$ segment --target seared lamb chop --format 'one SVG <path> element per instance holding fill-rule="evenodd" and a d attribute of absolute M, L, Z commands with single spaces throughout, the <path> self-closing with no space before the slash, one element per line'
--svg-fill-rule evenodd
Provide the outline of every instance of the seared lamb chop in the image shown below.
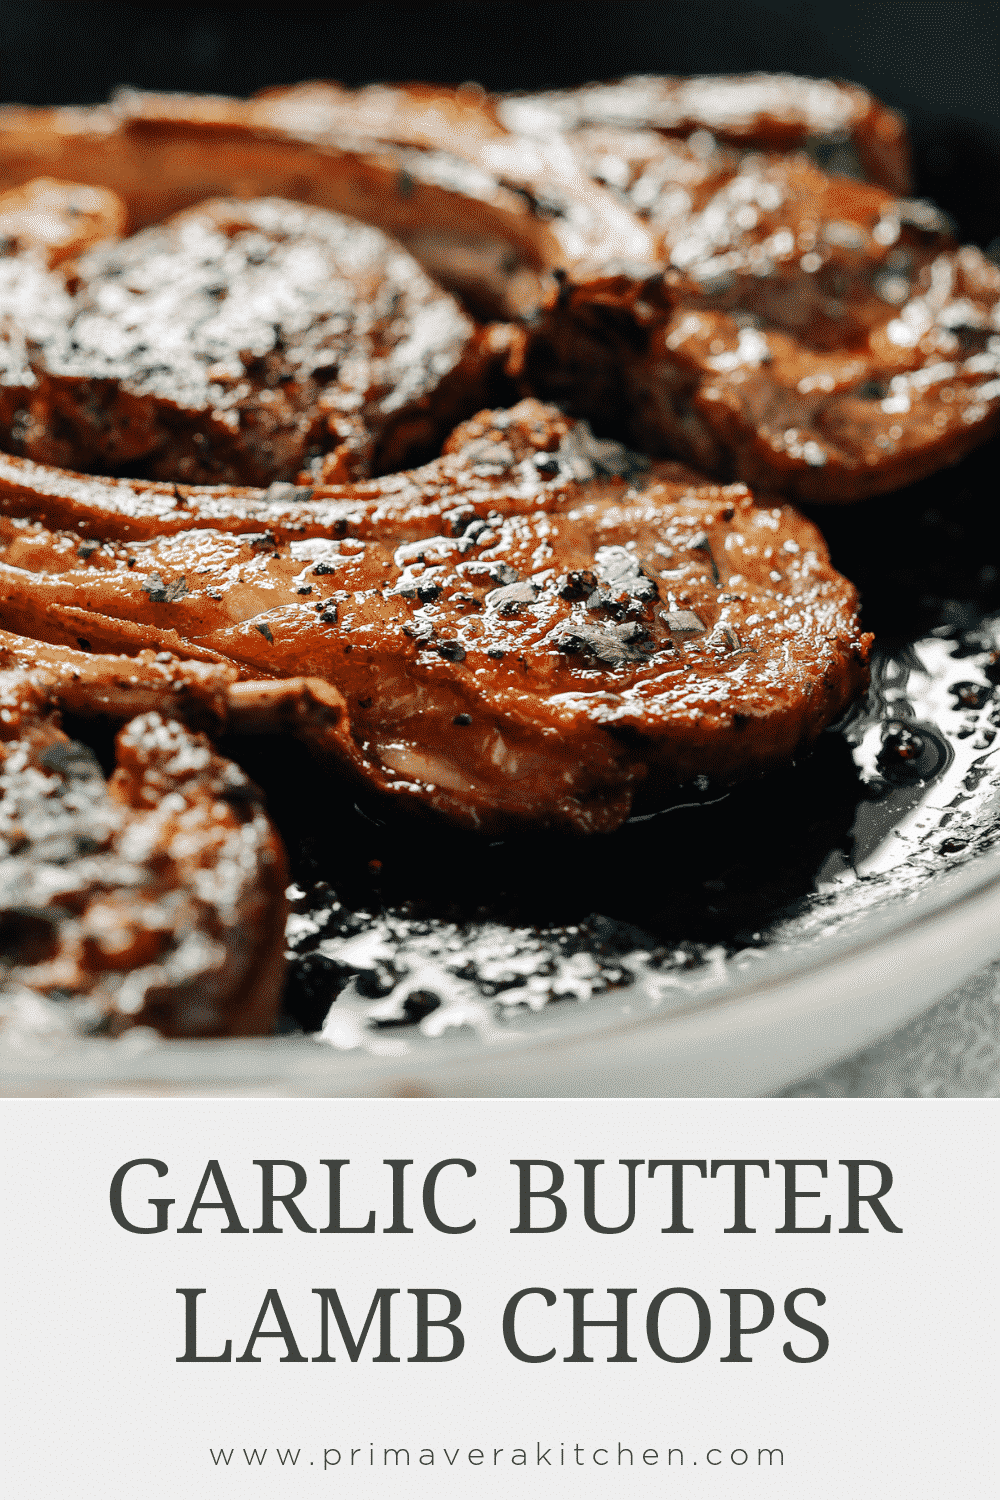
<path fill-rule="evenodd" d="M 701 151 L 712 146 L 706 135 L 742 150 L 781 152 L 805 150 L 828 170 L 866 177 L 895 193 L 906 194 L 910 185 L 909 145 L 904 118 L 855 84 L 785 75 L 755 74 L 730 76 L 674 77 L 638 76 L 566 90 L 508 96 L 498 102 L 497 115 L 510 130 L 533 137 L 565 132 L 576 142 L 589 131 L 591 144 L 597 145 L 599 131 L 627 132 L 687 139 L 696 134 Z M 611 179 L 610 186 L 625 187 L 621 179 Z M 605 137 L 613 152 L 615 143 L 610 134 Z"/>
<path fill-rule="evenodd" d="M 21 1012 L 22 1029 L 117 1032 L 141 1024 L 171 1036 L 265 1035 L 274 1029 L 283 974 L 285 857 L 256 789 L 237 766 L 219 756 L 191 724 L 250 733 L 292 729 L 319 747 L 343 733 L 343 699 L 323 682 L 240 683 L 234 667 L 202 665 L 147 653 L 135 659 L 68 652 L 0 631 L 0 988 L 0 1015 Z M 70 742 L 60 728 L 58 709 L 127 724 L 118 736 L 115 771 L 108 781 L 88 747 Z M 32 1010 L 39 996 L 61 1002 L 53 1012 Z"/>
<path fill-rule="evenodd" d="M 489 358 L 487 343 L 449 296 L 433 285 L 412 258 L 374 229 L 285 201 L 209 202 L 160 226 L 77 258 L 69 293 L 38 275 L 32 297 L 25 283 L 11 288 L 6 310 L 11 332 L 23 329 L 32 374 L 12 423 L 11 446 L 34 459 L 106 473 L 127 468 L 174 480 L 265 483 L 290 479 L 311 457 L 327 454 L 324 471 L 340 477 L 391 468 L 432 453 L 457 420 L 483 403 Z"/>
<path fill-rule="evenodd" d="M 271 91 L 250 101 L 125 94 L 101 111 L 6 111 L 0 127 L 11 177 L 31 175 L 45 153 L 50 167 L 118 189 L 140 223 L 211 191 L 280 192 L 344 210 L 398 235 L 443 284 L 459 291 L 479 313 L 524 316 L 545 305 L 525 336 L 523 389 L 569 404 L 574 412 L 654 453 L 673 452 L 716 472 L 817 501 L 849 500 L 886 491 L 951 462 L 988 435 L 997 422 L 997 273 L 975 249 L 956 250 L 934 211 L 896 196 L 906 185 L 906 137 L 899 118 L 854 86 L 760 77 L 720 80 L 634 80 L 554 95 L 492 101 L 474 90 L 386 87 L 349 91 L 327 83 Z M 839 167 L 845 144 L 883 187 L 821 173 L 806 152 Z"/>
<path fill-rule="evenodd" d="M 640 127 L 677 136 L 711 132 L 744 148 L 851 152 L 876 181 L 898 192 L 906 190 L 907 148 L 904 122 L 860 87 L 823 81 L 757 75 L 723 80 L 635 79 L 558 94 L 492 100 L 476 87 L 374 86 L 354 90 L 323 82 L 268 90 L 250 100 L 119 91 L 107 106 L 53 110 L 8 108 L 0 112 L 0 182 L 19 183 L 43 171 L 112 188 L 125 198 L 134 225 L 144 225 L 213 195 L 296 197 L 379 226 L 403 242 L 443 285 L 457 291 L 479 314 L 507 316 L 529 312 L 541 295 L 545 274 L 555 268 L 649 258 L 653 246 L 643 227 L 577 156 L 572 133 L 591 124 Z"/>
<path fill-rule="evenodd" d="M 6 740 L 0 746 L 0 919 L 3 936 L 0 959 L 6 1009 L 35 995 L 62 1000 L 75 1025 L 114 1032 L 136 1025 L 153 1025 L 166 1036 L 264 1035 L 273 1028 L 282 972 L 284 853 L 252 787 L 237 767 L 214 754 L 206 739 L 153 712 L 133 720 L 117 739 L 117 768 L 109 783 L 87 747 L 69 742 L 48 714 L 47 695 L 22 672 L 0 674 Z"/>
<path fill-rule="evenodd" d="M 661 265 L 644 275 L 634 266 L 564 278 L 527 340 L 524 383 L 654 453 L 675 452 L 705 470 L 816 502 L 850 501 L 901 487 L 953 462 L 994 432 L 1000 417 L 1000 272 L 976 248 L 956 248 L 940 215 L 930 205 L 897 200 L 876 187 L 826 175 L 803 158 L 748 157 L 733 171 L 711 156 L 688 164 L 686 185 L 656 177 L 646 209 L 661 238 Z"/>
<path fill-rule="evenodd" d="M 0 183 L 18 183 L 45 171 L 111 188 L 123 195 L 135 226 L 156 223 L 172 212 L 218 194 L 249 197 L 273 195 L 310 202 L 380 227 L 402 242 L 444 286 L 457 291 L 480 316 L 517 316 L 537 305 L 548 269 L 578 261 L 649 256 L 652 240 L 627 207 L 587 176 L 563 141 L 535 141 L 508 131 L 481 90 L 407 86 L 345 90 L 334 84 L 313 83 L 268 91 L 249 101 L 120 91 L 108 105 L 86 109 L 0 109 Z"/>
<path fill-rule="evenodd" d="M 409 475 L 337 488 L 309 503 L 235 497 L 226 517 L 216 495 L 183 507 L 184 531 L 146 512 L 146 541 L 136 540 L 137 516 L 128 543 L 84 544 L 27 521 L 4 523 L 7 542 L 0 570 L 0 617 L 29 635 L 71 645 L 85 626 L 89 643 L 102 649 L 164 646 L 237 663 L 248 676 L 319 676 L 342 691 L 349 704 L 351 745 L 338 738 L 329 748 L 357 776 L 410 805 L 426 804 L 458 822 L 487 831 L 526 822 L 591 831 L 615 828 L 638 802 L 656 803 L 671 787 L 702 774 L 727 783 L 787 761 L 841 713 L 864 686 L 869 638 L 859 634 L 854 589 L 832 569 L 818 531 L 787 507 L 756 505 L 745 486 L 715 487 L 668 464 L 643 474 L 617 445 L 596 443 L 554 410 L 527 401 L 513 411 L 484 413 L 452 435 L 443 458 Z M 247 535 L 249 523 L 266 512 L 268 529 Z"/>
<path fill-rule="evenodd" d="M 41 178 L 0 194 L 0 433 L 15 449 L 22 439 L 27 403 L 36 384 L 30 365 L 30 339 L 51 333 L 58 336 L 69 321 L 71 304 L 64 273 L 53 274 L 53 270 L 96 243 L 117 238 L 125 228 L 125 206 L 115 194 L 102 188 Z M 24 315 L 29 309 L 32 327 L 29 333 Z"/>
<path fill-rule="evenodd" d="M 802 105 L 811 97 L 813 126 L 827 108 L 830 124 L 852 114 L 849 86 L 762 79 L 640 80 L 507 101 L 500 114 L 511 125 L 542 131 L 559 121 L 583 170 L 619 193 L 656 236 L 655 264 L 644 277 L 638 265 L 568 268 L 527 343 L 526 388 L 552 397 L 653 453 L 675 452 L 710 472 L 816 501 L 853 500 L 899 487 L 954 461 L 994 431 L 1000 414 L 1000 272 L 974 248 L 955 249 L 946 220 L 931 207 L 819 169 L 808 155 L 747 154 L 745 146 L 809 145 Z M 870 158 L 891 141 L 899 118 L 873 108 L 854 143 Z M 905 154 L 900 146 L 874 175 L 888 187 L 906 190 Z M 763 100 L 772 99 L 773 129 L 768 128 Z"/>

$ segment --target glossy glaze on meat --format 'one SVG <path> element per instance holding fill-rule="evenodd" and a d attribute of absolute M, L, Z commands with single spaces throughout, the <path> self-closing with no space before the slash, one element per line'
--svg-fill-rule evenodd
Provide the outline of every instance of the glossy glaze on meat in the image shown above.
<path fill-rule="evenodd" d="M 117 738 L 115 770 L 108 781 L 88 747 L 68 740 L 58 727 L 56 684 L 48 671 L 16 668 L 0 671 L 0 982 L 4 1021 L 29 1034 L 53 1028 L 115 1035 L 133 1026 L 153 1026 L 164 1035 L 193 1037 L 268 1034 L 274 1027 L 283 979 L 285 853 L 252 785 L 238 767 L 216 754 L 205 737 L 152 710 L 132 720 Z M 58 1013 L 37 1008 L 42 998 L 62 1001 Z"/>
<path fill-rule="evenodd" d="M 470 321 L 407 255 L 378 232 L 335 215 L 268 198 L 252 203 L 216 200 L 125 240 L 77 257 L 69 291 L 38 274 L 33 297 L 24 284 L 8 287 L 5 309 L 11 355 L 28 340 L 30 375 L 9 374 L 6 385 L 19 387 L 7 445 L 34 459 L 104 473 L 126 469 L 187 482 L 264 483 L 290 479 L 315 456 L 330 475 L 362 475 L 431 454 L 458 419 L 483 403 L 490 355 Z"/>
<path fill-rule="evenodd" d="M 0 994 L 0 1022 L 24 1033 L 115 1034 L 138 1024 L 176 1037 L 267 1035 L 275 1025 L 284 977 L 285 853 L 255 787 L 238 767 L 214 751 L 205 735 L 297 734 L 315 754 L 328 757 L 349 745 L 344 699 L 322 680 L 242 681 L 235 666 L 182 660 L 165 652 L 113 657 L 62 648 L 0 630 Z M 70 742 L 60 728 L 60 713 L 103 726 L 126 724 L 117 737 L 114 772 L 108 781 L 88 746 Z M 60 1001 L 58 1008 L 36 1008 L 40 998 Z"/>
<path fill-rule="evenodd" d="M 652 803 L 697 774 L 729 783 L 786 761 L 840 714 L 865 683 L 869 638 L 859 635 L 854 589 L 831 568 L 819 533 L 787 507 L 756 505 L 745 486 L 709 486 L 675 469 L 615 475 L 629 460 L 616 445 L 598 444 L 551 409 L 526 401 L 512 412 L 484 413 L 454 434 L 444 457 L 422 470 L 276 509 L 267 531 L 247 534 L 218 522 L 96 548 L 31 521 L 6 522 L 0 593 L 3 617 L 25 634 L 72 646 L 84 627 L 94 650 L 167 647 L 237 664 L 246 676 L 320 676 L 347 699 L 352 747 L 340 763 L 378 789 L 485 831 L 526 823 L 596 832 L 618 826 L 637 801 Z"/>
<path fill-rule="evenodd" d="M 34 180 L 0 194 L 0 433 L 6 446 L 17 448 L 23 439 L 27 405 L 37 383 L 31 369 L 35 340 L 61 336 L 69 322 L 71 302 L 65 277 L 72 274 L 72 259 L 94 244 L 117 238 L 124 231 L 126 208 L 117 195 L 99 187 L 56 181 L 47 177 Z"/>
<path fill-rule="evenodd" d="M 692 783 L 725 786 L 787 763 L 841 715 L 866 685 L 870 638 L 859 630 L 855 589 L 833 569 L 819 532 L 787 506 L 624 449 L 533 399 L 465 421 L 423 467 L 454 422 L 488 400 L 500 365 L 509 391 L 545 392 L 652 454 L 676 453 L 708 470 L 827 500 L 872 493 L 950 459 L 989 430 L 996 289 L 976 252 L 956 252 L 934 212 L 817 167 L 862 169 L 897 193 L 905 191 L 906 140 L 897 117 L 851 86 L 760 79 L 638 80 L 556 96 L 493 101 L 474 88 L 297 86 L 244 102 L 123 93 L 106 109 L 0 112 L 0 226 L 9 223 L 0 269 L 0 415 L 12 453 L 0 453 L 0 625 L 10 744 L 3 810 L 15 831 L 12 891 L 83 880 L 77 905 L 9 919 L 9 993 L 69 995 L 88 1028 L 152 1024 L 169 1035 L 268 1031 L 280 981 L 281 851 L 253 791 L 200 734 L 296 732 L 334 779 L 484 834 L 536 828 L 603 833 Z M 55 710 L 127 725 L 109 788 L 56 727 Z M 380 229 L 392 234 L 475 315 L 515 321 L 480 329 Z M 57 879 L 39 796 L 62 840 Z M 123 851 L 141 843 L 150 858 L 124 879 Z M 35 183 L 40 171 L 100 188 Z"/>
<path fill-rule="evenodd" d="M 730 76 L 718 75 L 682 78 L 639 76 L 565 90 L 509 96 L 498 103 L 499 118 L 514 132 L 538 137 L 560 132 L 578 140 L 586 131 L 643 132 L 648 136 L 689 138 L 700 132 L 699 147 L 711 146 L 705 135 L 743 150 L 788 152 L 802 149 L 831 171 L 866 177 L 894 192 L 905 194 L 910 186 L 909 145 L 905 120 L 858 85 L 830 80 L 802 78 L 787 75 L 757 74 Z"/>
<path fill-rule="evenodd" d="M 112 188 L 126 200 L 134 227 L 160 221 L 169 214 L 213 195 L 280 196 L 310 202 L 376 225 L 398 238 L 444 286 L 457 291 L 475 311 L 488 316 L 520 316 L 537 304 L 552 269 L 650 258 L 654 244 L 640 221 L 579 154 L 573 133 L 593 123 L 685 136 L 710 131 L 745 148 L 848 150 L 877 181 L 904 192 L 908 167 L 905 128 L 898 117 L 856 86 L 757 74 L 725 80 L 636 79 L 557 94 L 493 100 L 475 86 L 379 85 L 353 90 L 323 81 L 267 90 L 250 100 L 119 91 L 105 107 L 0 110 L 0 181 L 22 182 L 46 171 Z"/>
<path fill-rule="evenodd" d="M 929 205 L 898 200 L 877 187 L 826 175 L 803 158 L 746 157 L 733 171 L 710 156 L 690 167 L 685 185 L 661 183 L 649 200 L 649 221 L 661 235 L 661 269 L 612 268 L 604 275 L 565 278 L 526 341 L 524 382 L 651 452 L 675 452 L 704 470 L 815 502 L 852 501 L 900 487 L 955 461 L 994 432 L 1000 420 L 1000 271 L 974 247 L 956 248 L 940 215 Z"/>
<path fill-rule="evenodd" d="M 520 315 L 539 303 L 546 269 L 579 260 L 649 254 L 650 237 L 628 209 L 584 173 L 563 141 L 541 142 L 507 132 L 480 89 L 452 90 L 419 85 L 347 90 L 325 82 L 271 90 L 249 101 L 121 91 L 105 106 L 82 109 L 0 109 L 0 184 L 22 182 L 44 172 L 111 187 L 127 202 L 132 226 L 153 225 L 177 210 L 214 196 L 281 196 L 336 210 L 395 235 L 447 288 L 459 291 L 474 310 L 487 315 Z"/>
<path fill-rule="evenodd" d="M 574 412 L 654 453 L 674 452 L 715 472 L 811 500 L 836 502 L 884 492 L 954 461 L 993 430 L 998 420 L 997 271 L 975 249 L 956 250 L 934 210 L 905 200 L 908 151 L 900 118 L 852 85 L 754 75 L 743 79 L 636 79 L 554 95 L 492 100 L 475 89 L 385 86 L 350 91 L 325 82 L 269 91 L 250 101 L 125 93 L 100 109 L 2 112 L 0 140 L 11 181 L 45 167 L 113 187 L 140 224 L 212 192 L 281 193 L 338 209 L 388 229 L 480 315 L 528 318 L 521 358 L 510 363 L 524 390 L 568 403 Z M 816 159 L 835 169 L 865 170 L 884 186 L 870 186 L 819 170 Z"/>

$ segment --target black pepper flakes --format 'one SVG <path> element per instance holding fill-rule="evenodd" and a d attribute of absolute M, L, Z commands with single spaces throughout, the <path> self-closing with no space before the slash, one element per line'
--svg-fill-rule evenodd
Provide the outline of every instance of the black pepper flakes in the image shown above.
<path fill-rule="evenodd" d="M 496 562 L 491 564 L 488 570 L 488 575 L 493 582 L 501 586 L 508 586 L 521 582 L 521 574 L 508 564 L 501 562 Z"/>
<path fill-rule="evenodd" d="M 448 523 L 451 536 L 456 538 L 462 535 L 476 517 L 475 511 L 468 507 L 459 507 L 442 513 L 442 520 Z"/>
<path fill-rule="evenodd" d="M 288 482 L 274 481 L 265 492 L 265 503 L 274 504 L 294 501 L 297 497 L 296 487 Z"/>
<path fill-rule="evenodd" d="M 88 540 L 80 543 L 77 552 L 79 558 L 86 560 L 99 550 L 101 543 L 95 540 Z"/>
<path fill-rule="evenodd" d="M 267 640 L 269 644 L 273 644 L 273 636 L 269 626 L 265 623 L 261 624 L 256 624 L 254 628 Z"/>
<path fill-rule="evenodd" d="M 589 598 L 598 587 L 598 581 L 596 575 L 590 570 L 574 570 L 563 576 L 558 583 L 558 591 L 561 598 L 569 602 L 578 602 Z"/>
<path fill-rule="evenodd" d="M 437 643 L 434 648 L 438 655 L 446 660 L 457 663 L 465 661 L 466 657 L 466 652 L 464 648 L 458 641 L 446 640 Z"/>
<path fill-rule="evenodd" d="M 453 718 L 453 725 L 461 727 L 466 727 L 472 724 L 472 720 L 471 715 L 464 713 L 460 713 Z"/>

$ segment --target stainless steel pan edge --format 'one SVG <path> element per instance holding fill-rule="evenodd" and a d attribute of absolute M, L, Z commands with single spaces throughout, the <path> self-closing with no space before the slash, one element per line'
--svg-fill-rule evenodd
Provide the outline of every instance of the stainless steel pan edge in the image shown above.
<path fill-rule="evenodd" d="M 119 1039 L 0 1051 L 0 1092 L 6 1096 L 343 1097 L 748 1097 L 774 1092 L 896 1030 L 1000 953 L 1000 851 L 990 851 L 950 874 L 919 895 L 862 917 L 849 933 L 819 939 L 762 959 L 733 979 L 701 975 L 664 993 L 652 975 L 591 1005 L 559 1005 L 484 1040 L 468 1032 L 400 1047 L 340 1052 L 306 1037 L 240 1042 L 165 1042 L 143 1031 Z"/>

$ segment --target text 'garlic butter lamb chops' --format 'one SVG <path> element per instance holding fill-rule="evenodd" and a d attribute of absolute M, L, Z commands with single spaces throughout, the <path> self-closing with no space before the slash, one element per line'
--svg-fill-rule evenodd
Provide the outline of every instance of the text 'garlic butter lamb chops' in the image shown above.
<path fill-rule="evenodd" d="M 53 273 L 0 286 L 8 344 L 7 405 L 14 405 L 7 446 L 39 460 L 105 473 L 125 469 L 176 480 L 264 484 L 291 479 L 309 460 L 326 455 L 324 471 L 338 477 L 391 469 L 432 454 L 457 420 L 483 405 L 490 362 L 489 341 L 403 250 L 375 230 L 334 215 L 277 199 L 254 202 L 213 201 L 124 241 L 102 245 L 75 259 L 69 289 Z M 15 352 L 23 346 L 28 369 L 18 375 Z"/>
<path fill-rule="evenodd" d="M 443 457 L 421 470 L 330 490 L 307 503 L 258 497 L 189 494 L 170 516 L 156 514 L 137 485 L 124 505 L 129 541 L 79 544 L 86 499 L 77 495 L 75 536 L 46 528 L 43 491 L 24 507 L 40 519 L 3 522 L 0 617 L 26 635 L 72 645 L 86 620 L 90 645 L 104 649 L 164 646 L 236 663 L 246 676 L 320 676 L 347 699 L 351 746 L 331 742 L 330 752 L 370 785 L 482 831 L 529 823 L 589 832 L 616 828 L 637 803 L 655 804 L 674 786 L 700 774 L 728 783 L 785 762 L 836 718 L 864 686 L 870 637 L 859 635 L 854 589 L 832 569 L 819 532 L 788 507 L 756 505 L 744 486 L 710 486 L 670 465 L 628 477 L 628 456 L 532 400 L 510 411 L 484 413 L 452 434 Z M 101 486 L 88 525 L 109 534 L 111 487 Z"/>
<path fill-rule="evenodd" d="M 166 1036 L 265 1035 L 274 1029 L 283 975 L 286 867 L 283 849 L 253 784 L 237 766 L 221 757 L 191 724 L 250 733 L 292 728 L 317 742 L 340 731 L 344 701 L 324 683 L 239 683 L 236 669 L 142 656 L 136 659 L 64 651 L 0 631 L 0 990 L 0 1021 L 18 1018 L 19 1030 L 117 1033 L 136 1025 L 152 1026 Z M 128 722 L 117 738 L 115 770 L 107 782 L 91 750 L 68 739 L 59 726 L 59 710 Z M 37 1010 L 42 998 L 61 1001 L 56 1010 Z"/>

